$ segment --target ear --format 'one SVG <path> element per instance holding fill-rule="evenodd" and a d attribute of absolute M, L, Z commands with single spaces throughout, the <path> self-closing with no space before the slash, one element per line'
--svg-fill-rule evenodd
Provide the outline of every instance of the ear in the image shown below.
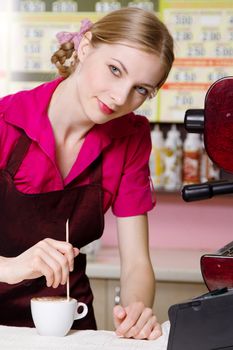
<path fill-rule="evenodd" d="M 93 34 L 89 31 L 85 33 L 85 34 L 81 40 L 80 44 L 79 44 L 77 52 L 78 59 L 80 62 L 84 62 L 83 61 L 92 47 L 91 41 L 92 35 Z"/>

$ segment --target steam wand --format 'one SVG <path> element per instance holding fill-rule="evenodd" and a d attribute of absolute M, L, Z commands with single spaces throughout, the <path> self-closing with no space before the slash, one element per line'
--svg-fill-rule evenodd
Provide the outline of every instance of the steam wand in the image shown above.
<path fill-rule="evenodd" d="M 182 190 L 182 197 L 184 201 L 188 202 L 207 199 L 211 198 L 216 195 L 231 194 L 233 193 L 233 182 L 219 181 L 220 182 L 215 181 L 217 182 L 209 182 L 198 184 L 189 185 L 185 185 Z"/>

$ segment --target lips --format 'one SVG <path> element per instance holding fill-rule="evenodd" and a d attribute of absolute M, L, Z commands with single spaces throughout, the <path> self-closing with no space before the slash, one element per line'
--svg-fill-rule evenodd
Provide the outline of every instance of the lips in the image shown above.
<path fill-rule="evenodd" d="M 113 113 L 114 111 L 101 101 L 99 99 L 98 101 L 99 107 L 102 113 L 109 115 Z"/>

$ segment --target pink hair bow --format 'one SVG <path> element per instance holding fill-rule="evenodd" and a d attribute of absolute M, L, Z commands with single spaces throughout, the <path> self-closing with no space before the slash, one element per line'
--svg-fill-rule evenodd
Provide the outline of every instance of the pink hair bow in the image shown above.
<path fill-rule="evenodd" d="M 57 39 L 60 44 L 63 44 L 68 42 L 73 41 L 75 50 L 77 50 L 83 36 L 92 26 L 93 25 L 91 21 L 87 19 L 85 19 L 81 21 L 81 24 L 79 32 L 60 32 L 56 34 Z"/>

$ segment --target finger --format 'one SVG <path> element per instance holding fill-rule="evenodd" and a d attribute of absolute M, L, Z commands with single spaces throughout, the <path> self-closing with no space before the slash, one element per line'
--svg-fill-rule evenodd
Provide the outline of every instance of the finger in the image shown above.
<path fill-rule="evenodd" d="M 116 330 L 116 334 L 117 332 L 117 330 L 121 323 L 124 318 L 125 318 L 126 314 L 125 310 L 124 309 L 121 305 L 116 305 L 113 309 L 113 313 L 114 323 Z"/>
<path fill-rule="evenodd" d="M 35 255 L 35 262 L 39 261 L 36 259 L 39 258 L 52 270 L 53 274 L 53 280 L 52 287 L 56 289 L 61 282 L 62 280 L 62 267 L 59 263 L 51 254 L 51 247 L 49 251 L 43 249 L 42 247 L 45 244 L 41 245 L 41 244 L 37 246 L 34 253 Z"/>
<path fill-rule="evenodd" d="M 73 271 L 74 262 L 74 258 L 79 254 L 79 252 L 78 248 L 71 246 L 73 245 L 67 242 L 61 241 L 60 241 L 48 238 L 47 237 L 44 241 L 55 248 L 57 250 L 64 255 L 65 255 L 68 261 L 69 265 L 69 270 L 72 271 Z"/>
<path fill-rule="evenodd" d="M 141 308 L 136 306 L 132 307 L 126 307 L 125 309 L 126 313 L 126 317 L 125 318 L 121 323 L 118 328 L 116 333 L 119 335 L 125 336 L 125 335 L 136 323 L 141 314 Z"/>
<path fill-rule="evenodd" d="M 125 337 L 129 338 L 132 337 L 137 338 L 138 335 L 139 339 L 142 339 L 147 337 L 147 332 L 145 335 L 143 329 L 144 329 L 150 333 L 152 328 L 155 324 L 157 320 L 155 316 L 153 316 L 153 313 L 151 308 L 145 308 L 142 312 L 136 323 L 131 328 L 125 335 Z M 150 329 L 148 330 L 148 326 L 150 326 Z M 153 323 L 152 321 L 153 319 Z"/>
<path fill-rule="evenodd" d="M 159 338 L 163 334 L 161 325 L 158 323 L 157 322 L 154 328 L 148 338 L 149 340 L 153 340 Z"/>
<path fill-rule="evenodd" d="M 46 283 L 47 287 L 51 287 L 54 281 L 54 274 L 52 269 L 45 263 L 41 257 L 37 256 L 32 260 L 32 262 L 33 270 L 37 272 L 36 273 L 37 275 L 38 271 L 41 276 L 45 276 L 46 280 Z"/>
<path fill-rule="evenodd" d="M 51 244 L 50 245 L 49 239 L 44 239 L 46 240 L 40 241 L 37 245 L 37 249 L 38 249 L 37 253 L 38 255 L 43 254 L 42 256 L 44 261 L 53 269 L 54 273 L 54 282 L 53 287 L 57 287 L 60 283 L 65 284 L 67 280 L 69 272 L 69 264 L 67 259 L 65 255 L 64 255 L 60 252 Z M 42 249 L 41 253 L 40 249 Z"/>
<path fill-rule="evenodd" d="M 147 321 L 138 333 L 133 337 L 136 339 L 149 339 L 153 330 L 155 330 L 155 327 L 159 327 L 157 328 L 158 332 L 159 330 L 160 325 L 158 324 L 155 316 L 152 316 L 151 318 L 147 320 Z M 159 336 L 159 334 L 156 335 Z M 152 336 L 153 338 L 153 335 Z"/>
<path fill-rule="evenodd" d="M 65 255 L 64 255 L 55 249 L 50 249 L 49 254 L 48 252 L 49 256 L 58 264 L 52 266 L 55 268 L 55 273 L 59 273 L 58 278 L 60 278 L 60 273 L 61 275 L 61 280 L 60 282 L 63 286 L 67 281 L 69 273 L 69 263 Z M 50 262 L 48 261 L 47 261 L 48 263 Z M 52 267 L 51 264 L 50 266 Z"/>
<path fill-rule="evenodd" d="M 75 257 L 79 254 L 79 249 L 75 247 L 73 247 L 74 258 Z"/>

